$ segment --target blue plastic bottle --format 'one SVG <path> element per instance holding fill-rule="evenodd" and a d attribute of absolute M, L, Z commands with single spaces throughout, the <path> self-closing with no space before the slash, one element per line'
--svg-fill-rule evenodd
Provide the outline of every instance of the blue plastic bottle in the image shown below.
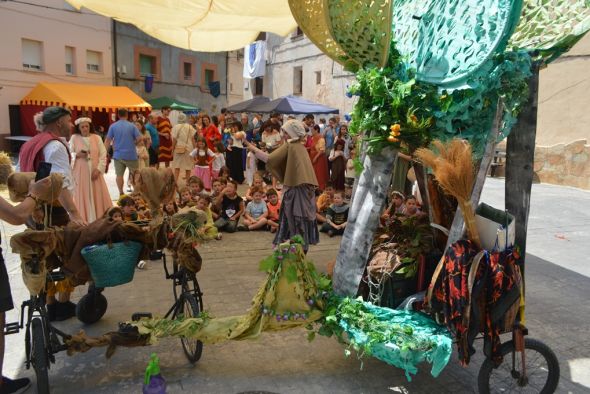
<path fill-rule="evenodd" d="M 159 359 L 156 354 L 152 352 L 150 361 L 147 366 L 144 379 L 143 390 L 143 394 L 166 394 L 166 383 L 164 378 L 160 375 Z"/>

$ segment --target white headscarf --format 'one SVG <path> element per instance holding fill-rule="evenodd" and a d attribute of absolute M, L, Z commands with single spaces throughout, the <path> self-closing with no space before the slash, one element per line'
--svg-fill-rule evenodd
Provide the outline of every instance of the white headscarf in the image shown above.
<path fill-rule="evenodd" d="M 299 120 L 289 120 L 282 126 L 282 130 L 286 132 L 291 139 L 300 139 L 306 135 L 305 125 Z"/>

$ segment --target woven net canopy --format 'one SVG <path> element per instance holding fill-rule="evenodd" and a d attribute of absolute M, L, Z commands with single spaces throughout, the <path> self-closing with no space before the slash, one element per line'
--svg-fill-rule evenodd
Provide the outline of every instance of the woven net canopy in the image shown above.
<path fill-rule="evenodd" d="M 151 36 L 171 45 L 190 50 L 210 52 L 236 50 L 254 41 L 260 32 L 270 32 L 284 36 L 296 29 L 296 24 L 291 13 L 287 0 L 187 0 L 178 1 L 144 0 L 126 0 L 122 1 L 106 0 L 67 0 L 76 8 L 84 7 L 92 11 L 119 21 L 132 24 Z"/>
<path fill-rule="evenodd" d="M 515 32 L 510 39 L 509 46 L 513 48 L 534 51 L 538 51 L 543 60 L 547 63 L 559 57 L 562 53 L 566 52 L 590 30 L 590 1 L 586 0 L 525 0 L 520 20 Z"/>

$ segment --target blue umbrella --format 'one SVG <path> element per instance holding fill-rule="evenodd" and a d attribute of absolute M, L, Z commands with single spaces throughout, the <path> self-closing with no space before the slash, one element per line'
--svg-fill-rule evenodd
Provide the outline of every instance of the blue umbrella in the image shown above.
<path fill-rule="evenodd" d="M 257 112 L 264 113 L 277 112 L 281 114 L 332 114 L 330 113 L 338 114 L 339 110 L 295 96 L 290 95 L 281 97 L 264 104 L 249 107 L 248 112 Z"/>

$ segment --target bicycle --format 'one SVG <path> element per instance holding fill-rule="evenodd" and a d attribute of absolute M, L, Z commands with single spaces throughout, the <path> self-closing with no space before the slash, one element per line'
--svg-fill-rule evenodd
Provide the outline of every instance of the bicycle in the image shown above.
<path fill-rule="evenodd" d="M 203 306 L 202 293 L 195 273 L 178 264 L 173 258 L 172 267 L 172 272 L 169 271 L 166 255 L 163 251 L 156 251 L 151 255 L 152 260 L 162 259 L 166 278 L 173 280 L 173 293 L 175 301 L 163 318 L 175 319 L 181 317 L 187 318 L 198 317 L 203 310 Z M 181 337 L 180 339 L 185 355 L 191 364 L 195 364 L 201 357 L 203 348 L 203 343 L 198 340 Z M 142 318 L 152 318 L 152 313 L 134 313 L 132 317 L 132 321 L 137 321 Z"/>

